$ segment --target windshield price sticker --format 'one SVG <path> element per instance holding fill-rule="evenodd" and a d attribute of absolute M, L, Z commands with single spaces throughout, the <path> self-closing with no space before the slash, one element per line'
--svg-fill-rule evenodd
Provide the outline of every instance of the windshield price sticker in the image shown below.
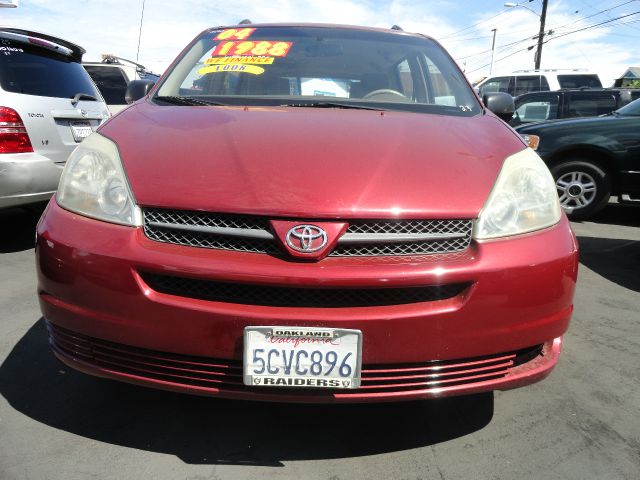
<path fill-rule="evenodd" d="M 268 41 L 228 41 L 222 42 L 216 46 L 212 53 L 212 56 L 222 56 L 245 55 L 259 56 L 286 57 L 294 42 L 274 41 Z"/>
<path fill-rule="evenodd" d="M 233 38 L 242 40 L 247 38 L 257 29 L 253 28 L 243 28 L 241 29 L 228 29 L 224 30 L 217 35 L 213 40 L 225 40 Z"/>
<path fill-rule="evenodd" d="M 233 64 L 217 65 L 213 65 L 201 68 L 196 72 L 200 75 L 204 75 L 210 73 L 232 72 L 243 73 L 248 73 L 252 74 L 257 75 L 264 73 L 264 68 L 255 65 L 251 65 L 232 63 Z"/>
<path fill-rule="evenodd" d="M 229 64 L 255 64 L 259 65 L 266 64 L 273 64 L 274 60 L 274 57 L 256 56 L 229 56 L 227 57 L 214 57 L 206 59 L 205 64 L 209 65 L 216 64 L 214 65 Z"/>
<path fill-rule="evenodd" d="M 320 388 L 341 389 L 358 388 L 360 384 L 362 333 L 358 330 L 318 328 L 288 327 L 246 327 L 244 338 L 244 384 L 258 387 Z"/>

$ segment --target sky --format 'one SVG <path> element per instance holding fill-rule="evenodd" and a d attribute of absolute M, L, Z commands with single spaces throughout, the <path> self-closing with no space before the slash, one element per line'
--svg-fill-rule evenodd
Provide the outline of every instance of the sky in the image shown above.
<path fill-rule="evenodd" d="M 208 27 L 233 24 L 248 17 L 252 22 L 321 22 L 386 27 L 397 24 L 407 31 L 426 34 L 441 42 L 472 81 L 490 74 L 492 29 L 497 29 L 493 75 L 534 67 L 535 37 L 539 31 L 542 0 L 519 0 L 516 8 L 506 8 L 503 0 L 328 0 L 306 1 L 281 0 L 138 0 L 19 0 L 18 8 L 0 8 L 0 25 L 29 29 L 57 36 L 81 45 L 87 50 L 83 60 L 98 61 L 103 52 L 140 62 L 155 73 L 162 73 L 192 38 Z M 604 86 L 609 86 L 631 66 L 640 66 L 640 0 L 548 0 L 546 32 L 541 68 L 585 68 L 599 73 Z"/>

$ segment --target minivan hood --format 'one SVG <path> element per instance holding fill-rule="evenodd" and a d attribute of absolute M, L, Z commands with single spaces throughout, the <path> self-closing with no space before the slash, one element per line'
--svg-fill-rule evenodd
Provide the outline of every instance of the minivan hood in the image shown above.
<path fill-rule="evenodd" d="M 519 137 L 492 114 L 464 117 L 412 113 L 357 110 L 272 107 L 215 107 L 161 106 L 142 100 L 101 127 L 100 132 L 116 142 L 136 200 L 140 205 L 179 209 L 314 218 L 475 218 L 484 204 L 506 157 L 525 148 Z"/>

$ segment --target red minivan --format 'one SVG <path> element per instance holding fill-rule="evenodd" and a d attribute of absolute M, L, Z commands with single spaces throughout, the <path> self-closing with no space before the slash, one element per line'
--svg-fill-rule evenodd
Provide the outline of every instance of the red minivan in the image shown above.
<path fill-rule="evenodd" d="M 512 388 L 544 379 L 557 362 L 572 311 L 578 264 L 576 240 L 560 207 L 552 175 L 538 156 L 504 122 L 484 107 L 450 56 L 432 38 L 396 30 L 327 25 L 256 24 L 209 28 L 191 42 L 154 87 L 141 80 L 130 85 L 130 97 L 142 97 L 83 141 L 68 160 L 57 192 L 37 228 L 38 294 L 54 354 L 69 366 L 91 374 L 157 388 L 229 398 L 301 402 L 354 402 L 407 400 Z M 510 115 L 501 93 L 484 101 Z"/>

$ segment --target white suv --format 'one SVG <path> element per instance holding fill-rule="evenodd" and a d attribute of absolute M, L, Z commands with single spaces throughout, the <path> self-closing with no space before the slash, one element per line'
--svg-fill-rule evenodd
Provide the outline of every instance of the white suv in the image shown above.
<path fill-rule="evenodd" d="M 591 88 L 603 88 L 598 74 L 582 69 L 563 70 L 559 69 L 542 69 L 540 70 L 521 70 L 503 75 L 491 76 L 478 83 L 475 87 L 481 97 L 484 93 L 499 92 L 504 92 L 516 97 L 525 93 L 540 91 L 554 91 L 562 89 Z"/>
<path fill-rule="evenodd" d="M 86 52 L 83 48 L 57 37 L 20 29 L 0 27 L 0 208 L 35 203 L 48 200 L 57 188 L 60 176 L 67 158 L 79 143 L 109 117 L 107 107 L 92 81 L 81 65 L 82 55 Z"/>

